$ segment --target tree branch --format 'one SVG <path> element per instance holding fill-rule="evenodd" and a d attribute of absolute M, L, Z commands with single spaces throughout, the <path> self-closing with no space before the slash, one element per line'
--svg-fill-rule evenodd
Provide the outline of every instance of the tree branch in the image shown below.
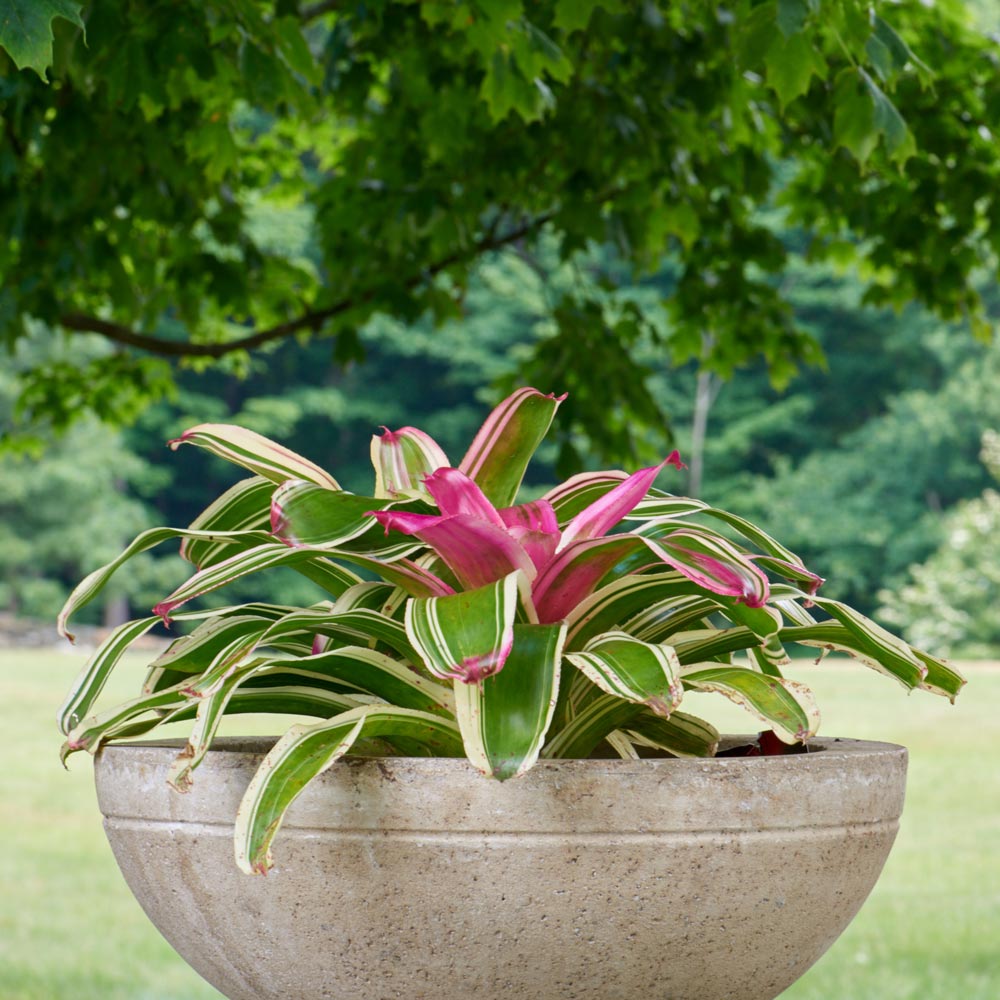
<path fill-rule="evenodd" d="M 113 342 L 162 356 L 175 358 L 198 357 L 217 359 L 237 351 L 249 351 L 305 330 L 316 332 L 330 319 L 371 301 L 376 293 L 373 289 L 345 298 L 326 308 L 306 312 L 297 318 L 247 335 L 236 340 L 212 343 L 194 343 L 186 341 L 173 341 L 135 331 L 124 325 L 81 313 L 70 312 L 60 317 L 60 325 L 68 331 L 98 333 Z M 489 232 L 468 251 L 456 251 L 439 260 L 406 281 L 405 288 L 412 289 L 456 263 L 467 261 L 533 234 L 554 217 L 556 210 L 552 209 L 523 223 L 514 229 L 501 235 Z"/>

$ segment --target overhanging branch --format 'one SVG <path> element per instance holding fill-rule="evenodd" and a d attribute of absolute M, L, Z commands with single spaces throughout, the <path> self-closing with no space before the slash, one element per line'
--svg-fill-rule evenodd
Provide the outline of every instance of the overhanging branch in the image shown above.
<path fill-rule="evenodd" d="M 65 330 L 98 334 L 113 342 L 162 356 L 176 358 L 197 357 L 218 359 L 238 351 L 250 351 L 306 330 L 318 331 L 327 321 L 372 300 L 375 293 L 369 290 L 349 296 L 325 308 L 306 312 L 297 318 L 247 335 L 236 340 L 212 343 L 197 343 L 169 340 L 135 331 L 125 325 L 80 313 L 70 312 L 61 316 L 59 322 Z M 501 235 L 490 232 L 467 251 L 457 251 L 435 262 L 405 282 L 405 287 L 410 290 L 456 263 L 472 260 L 482 254 L 502 247 L 534 233 L 555 216 L 555 210 L 550 210 Z"/>

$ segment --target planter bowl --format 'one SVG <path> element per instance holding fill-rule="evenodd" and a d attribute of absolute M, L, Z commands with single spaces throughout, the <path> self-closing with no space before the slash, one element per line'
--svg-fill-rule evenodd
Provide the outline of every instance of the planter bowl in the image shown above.
<path fill-rule="evenodd" d="M 97 757 L 97 787 L 106 830 L 123 875 L 150 918 L 184 959 L 232 1000 L 772 1000 L 825 952 L 868 897 L 895 838 L 904 795 L 906 750 L 890 744 L 821 738 L 810 754 L 756 758 L 542 761 L 524 777 L 501 784 L 479 776 L 464 759 L 346 759 L 332 767 L 294 803 L 274 844 L 276 866 L 265 878 L 243 875 L 233 863 L 233 817 L 269 740 L 219 740 L 185 796 L 168 789 L 164 776 L 180 744 L 109 745 Z"/>

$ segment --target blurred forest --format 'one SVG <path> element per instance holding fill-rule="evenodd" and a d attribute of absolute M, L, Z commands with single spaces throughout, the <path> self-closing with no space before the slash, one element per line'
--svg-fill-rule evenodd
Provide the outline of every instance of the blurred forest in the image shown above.
<path fill-rule="evenodd" d="M 878 611 L 926 645 L 955 652 L 989 652 L 1000 639 L 994 609 L 1000 586 L 995 548 L 1000 509 L 980 447 L 1000 425 L 1000 347 L 951 330 L 916 306 L 899 313 L 862 305 L 858 277 L 806 261 L 795 249 L 797 233 L 778 229 L 792 250 L 792 265 L 782 279 L 800 321 L 822 345 L 825 362 L 803 369 L 782 391 L 774 388 L 765 365 L 740 371 L 727 381 L 670 360 L 670 320 L 662 315 L 661 347 L 640 354 L 651 392 L 670 416 L 670 431 L 689 468 L 664 488 L 699 496 L 752 518 L 780 537 L 830 581 L 825 591 L 871 612 Z M 610 247 L 594 248 L 577 267 L 562 266 L 543 240 L 531 249 L 508 249 L 483 261 L 470 286 L 464 318 L 434 329 L 429 321 L 410 325 L 379 318 L 361 330 L 367 360 L 345 366 L 331 357 L 329 344 L 287 344 L 253 363 L 245 377 L 216 370 L 180 372 L 176 394 L 144 411 L 130 428 L 116 433 L 88 417 L 38 451 L 0 457 L 0 607 L 31 617 L 52 618 L 71 585 L 151 523 L 184 525 L 238 476 L 232 467 L 195 449 L 167 450 L 164 442 L 199 421 L 237 422 L 281 441 L 335 472 L 349 490 L 371 492 L 369 441 L 380 425 L 414 424 L 431 433 L 457 461 L 491 402 L 523 373 L 523 362 L 552 332 L 551 304 L 578 281 L 591 281 L 618 263 Z M 108 620 L 147 609 L 186 574 L 180 561 L 148 554 L 121 576 L 105 609 Z M 594 466 L 585 436 L 554 437 L 530 473 L 526 490 L 541 489 L 564 471 Z M 235 598 L 235 588 L 274 601 L 308 600 L 310 583 L 279 571 L 236 584 L 218 600 Z M 647 280 L 608 295 L 608 315 L 628 317 L 630 304 L 643 297 L 656 302 L 676 276 L 670 260 Z M 39 335 L 32 347 L 67 364 L 110 348 L 99 340 L 67 344 Z M 539 389 L 560 392 L 559 358 L 537 362 L 529 374 Z M 0 373 L 0 413 L 10 416 L 17 366 Z M 643 461 L 661 455 L 668 435 L 652 434 L 634 443 Z M 957 549 L 954 534 L 970 519 L 977 527 L 974 541 Z M 604 401 L 570 397 L 565 406 L 602 406 Z M 621 415 L 611 408 L 603 414 L 609 429 L 616 429 Z M 279 224 L 285 239 L 295 226 L 285 218 Z"/>
<path fill-rule="evenodd" d="M 808 171 L 776 140 L 753 149 L 768 171 L 751 198 L 742 196 L 743 176 L 725 180 L 740 196 L 728 247 L 701 246 L 676 228 L 664 251 L 637 267 L 655 241 L 639 233 L 644 204 L 618 206 L 632 230 L 572 236 L 573 219 L 536 216 L 530 233 L 485 247 L 457 274 L 435 273 L 424 288 L 396 288 L 413 300 L 370 309 L 326 338 L 285 337 L 260 352 L 165 368 L 136 360 L 99 332 L 63 331 L 31 268 L 53 266 L 89 303 L 97 293 L 48 252 L 6 259 L 23 305 L 16 321 L 0 295 L 0 320 L 13 325 L 0 382 L 0 612 L 50 621 L 74 583 L 151 524 L 185 525 L 237 476 L 231 467 L 194 448 L 169 452 L 164 443 L 195 422 L 237 422 L 276 439 L 333 471 L 348 490 L 370 493 L 369 437 L 381 426 L 416 425 L 433 435 L 456 461 L 491 404 L 517 383 L 570 394 L 524 488 L 535 491 L 579 469 L 653 462 L 676 445 L 689 467 L 661 485 L 741 513 L 771 531 L 829 581 L 824 592 L 876 615 L 936 653 L 991 655 L 1000 643 L 999 457 L 1000 345 L 990 334 L 1000 318 L 993 229 L 956 273 L 928 234 L 947 240 L 951 220 L 916 217 L 923 188 L 941 184 L 938 204 L 963 188 L 953 164 L 931 176 L 919 162 L 909 174 L 891 165 L 877 179 L 915 212 L 905 225 L 881 219 L 871 239 L 890 233 L 893 265 L 865 253 L 865 224 L 816 240 L 816 221 L 852 211 L 875 214 L 872 180 L 840 149 L 822 191 L 802 187 Z M 214 229 L 180 226 L 176 252 L 211 255 L 228 283 L 278 289 L 283 308 L 296 281 L 328 271 L 337 254 L 307 198 L 240 196 L 238 228 L 261 268 L 251 275 Z M 111 624 L 150 607 L 185 576 L 184 565 L 161 548 L 130 563 L 91 620 Z M 210 283 L 190 290 L 195 314 L 154 302 L 160 343 L 183 343 L 188 333 L 240 311 Z M 280 571 L 239 582 L 217 600 L 309 601 L 309 582 Z M 729 288 L 692 291 L 692 275 L 713 267 L 722 252 L 740 253 L 738 302 L 725 300 Z M 29 90 L 23 70 L 0 81 L 0 105 L 24 110 L 59 88 Z M 275 118 L 243 101 L 233 132 L 259 137 L 263 155 Z M 379 294 L 390 295 L 398 263 L 375 232 L 368 269 L 380 273 Z M 982 38 L 1000 27 L 1000 3 L 983 0 L 968 6 Z M 791 94 L 797 109 L 821 99 L 818 70 Z M 110 268 L 95 286 L 114 304 L 125 273 Z M 849 165 L 858 204 L 835 203 Z M 978 139 L 983 171 L 997 160 L 996 139 Z M 940 61 L 942 95 L 963 68 Z M 784 332 L 775 353 L 762 344 L 769 325 Z M 930 33 L 919 3 L 898 8 Z M 929 241 L 902 263 L 912 232 Z M 669 202 L 656 210 L 684 230 Z M 0 186 L 15 175 L 0 154 Z M 187 295 L 188 270 L 170 278 Z M 257 81 L 254 101 L 263 107 L 270 99 Z M 92 46 L 100 52 L 100 24 L 93 22 Z M 804 112 L 787 131 L 797 142 Z M 71 223 L 52 208 L 52 226 Z M 187 166 L 203 182 L 196 156 Z"/>

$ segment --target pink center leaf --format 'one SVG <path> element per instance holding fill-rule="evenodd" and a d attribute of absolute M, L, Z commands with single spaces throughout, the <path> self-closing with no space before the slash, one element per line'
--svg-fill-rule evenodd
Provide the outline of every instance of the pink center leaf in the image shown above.
<path fill-rule="evenodd" d="M 451 516 L 421 515 L 390 511 L 371 511 L 371 515 L 388 529 L 394 529 L 417 536 L 435 551 L 453 572 L 464 589 L 474 589 L 496 581 L 516 570 L 523 570 L 530 580 L 538 573 L 528 553 L 504 528 L 470 514 L 458 514 Z"/>
<path fill-rule="evenodd" d="M 573 542 L 603 537 L 638 505 L 645 497 L 660 471 L 668 465 L 683 469 L 679 453 L 675 450 L 658 465 L 639 470 L 628 477 L 602 497 L 592 503 L 572 519 L 562 534 L 559 549 L 563 550 Z"/>
<path fill-rule="evenodd" d="M 476 517 L 503 529 L 504 522 L 494 505 L 490 502 L 476 483 L 464 473 L 454 468 L 440 468 L 422 480 L 443 515 L 447 516 L 464 514 Z"/>

